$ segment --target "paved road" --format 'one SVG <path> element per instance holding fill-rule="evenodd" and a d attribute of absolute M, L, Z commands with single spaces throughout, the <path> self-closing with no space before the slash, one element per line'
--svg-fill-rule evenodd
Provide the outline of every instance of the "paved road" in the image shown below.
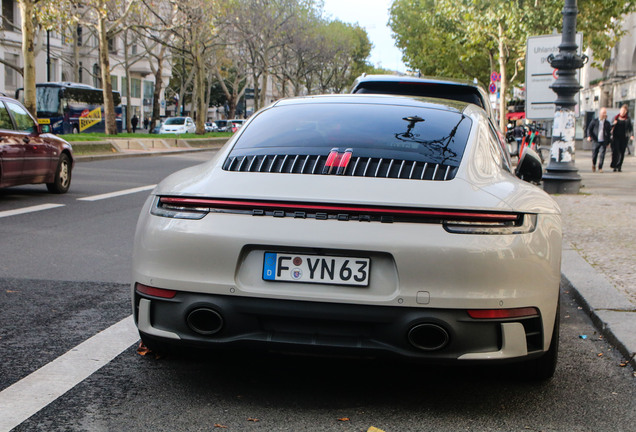
<path fill-rule="evenodd" d="M 517 380 L 510 368 L 443 368 L 372 361 L 255 355 L 217 355 L 197 358 L 139 356 L 133 343 L 105 365 L 16 427 L 15 431 L 111 431 L 118 430 L 197 431 L 226 430 L 309 431 L 365 431 L 373 426 L 385 431 L 518 431 L 631 431 L 636 423 L 636 387 L 629 368 L 621 367 L 623 359 L 597 332 L 569 292 L 562 292 L 561 360 L 554 380 L 538 385 Z M 78 163 L 71 193 L 61 197 L 48 195 L 40 186 L 8 189 L 0 193 L 0 212 L 46 204 L 64 204 L 60 207 L 17 216 L 0 217 L 0 354 L 0 399 L 11 386 L 27 382 L 32 373 L 84 348 L 80 344 L 90 338 L 110 347 L 113 333 L 107 329 L 130 316 L 129 285 L 130 248 L 135 221 L 146 192 L 131 193 L 93 201 L 78 201 L 82 198 L 152 185 L 169 172 L 209 158 L 209 152 L 189 155 Z M 88 349 L 88 362 L 97 362 L 103 355 L 97 348 Z M 41 396 L 26 389 L 27 400 Z M 4 408 L 0 401 L 0 423 Z"/>

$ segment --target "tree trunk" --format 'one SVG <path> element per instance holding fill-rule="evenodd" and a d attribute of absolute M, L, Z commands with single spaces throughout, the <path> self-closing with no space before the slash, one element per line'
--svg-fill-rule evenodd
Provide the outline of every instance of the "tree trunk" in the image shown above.
<path fill-rule="evenodd" d="M 79 25 L 75 25 L 73 28 L 73 57 L 72 61 L 73 75 L 73 79 L 72 77 L 73 82 L 79 82 L 79 66 L 80 50 L 78 33 L 78 29 Z"/>
<path fill-rule="evenodd" d="M 110 77 L 110 68 L 108 48 L 108 41 L 106 25 L 107 25 L 105 16 L 100 16 L 98 20 L 97 29 L 99 44 L 99 54 L 101 69 L 101 74 L 103 86 L 104 110 L 105 124 L 106 134 L 111 135 L 117 135 L 116 119 L 112 89 L 112 83 Z"/>
<path fill-rule="evenodd" d="M 153 105 L 152 117 L 149 128 L 149 131 L 152 131 L 160 117 L 160 98 L 161 90 L 163 82 L 162 80 L 163 66 L 163 59 L 164 47 L 161 47 L 161 54 L 157 57 L 158 61 L 157 63 L 158 65 L 154 75 L 155 77 L 155 84 L 153 96 Z"/>
<path fill-rule="evenodd" d="M 23 71 L 24 104 L 26 108 L 33 116 L 37 116 L 36 109 L 36 82 L 35 67 L 34 44 L 34 24 L 33 20 L 34 4 L 29 0 L 18 1 L 22 18 L 22 51 L 24 64 Z"/>
<path fill-rule="evenodd" d="M 498 28 L 499 62 L 499 66 L 501 78 L 500 91 L 500 112 L 499 125 L 501 133 L 505 133 L 506 129 L 506 125 L 507 105 L 506 100 L 507 82 L 506 65 L 504 41 L 503 28 L 501 23 L 499 23 Z"/>
<path fill-rule="evenodd" d="M 205 122 L 207 118 L 207 107 L 205 102 L 206 98 L 205 99 L 206 84 L 205 86 L 206 70 L 204 60 L 201 56 L 194 59 L 195 69 L 195 93 L 196 119 L 195 123 L 196 125 L 196 134 L 205 134 Z"/>

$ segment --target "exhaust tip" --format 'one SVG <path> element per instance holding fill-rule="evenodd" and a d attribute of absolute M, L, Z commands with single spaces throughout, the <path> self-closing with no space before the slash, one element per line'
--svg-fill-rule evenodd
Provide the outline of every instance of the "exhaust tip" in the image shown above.
<path fill-rule="evenodd" d="M 199 334 L 204 335 L 213 335 L 221 330 L 224 322 L 222 316 L 215 310 L 208 308 L 198 308 L 191 311 L 188 315 L 186 320 L 190 329 Z"/>
<path fill-rule="evenodd" d="M 416 348 L 425 351 L 433 351 L 442 349 L 449 343 L 450 339 L 448 332 L 440 325 L 429 323 L 422 323 L 424 324 L 419 324 L 411 328 L 408 333 L 408 341 Z"/>

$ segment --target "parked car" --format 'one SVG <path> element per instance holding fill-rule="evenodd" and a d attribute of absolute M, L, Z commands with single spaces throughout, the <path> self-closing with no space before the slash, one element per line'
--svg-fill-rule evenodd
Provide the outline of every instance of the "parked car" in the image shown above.
<path fill-rule="evenodd" d="M 559 207 L 544 191 L 528 182 L 539 182 L 542 171 L 536 155 L 529 151 L 520 162 L 514 174 L 485 110 L 472 103 L 379 95 L 326 95 L 279 100 L 256 114 L 209 162 L 178 172 L 160 183 L 145 203 L 138 222 L 134 241 L 132 297 L 134 317 L 144 343 L 155 351 L 196 346 L 214 348 L 250 347 L 282 352 L 339 353 L 363 356 L 396 356 L 417 361 L 454 364 L 476 362 L 520 362 L 523 375 L 543 380 L 553 375 L 558 352 L 561 221 Z"/>
<path fill-rule="evenodd" d="M 217 132 L 218 130 L 218 126 L 213 122 L 206 122 L 205 125 L 205 131 L 208 132 Z"/>
<path fill-rule="evenodd" d="M 49 192 L 59 194 L 67 192 L 70 186 L 74 159 L 71 145 L 66 141 L 48 132 L 51 125 L 40 125 L 19 101 L 8 97 L 0 97 L 0 187 L 4 187 L 27 184 L 36 184 L 45 183 Z"/>
<path fill-rule="evenodd" d="M 159 134 L 177 134 L 196 133 L 196 126 L 193 121 L 191 117 L 168 117 L 163 123 L 160 128 Z"/>
<path fill-rule="evenodd" d="M 244 119 L 229 119 L 228 122 L 227 131 L 235 132 L 239 130 L 241 128 L 245 121 Z"/>
<path fill-rule="evenodd" d="M 217 120 L 213 122 L 217 125 L 219 133 L 220 132 L 227 132 L 228 120 Z"/>
<path fill-rule="evenodd" d="M 479 106 L 485 110 L 495 125 L 497 124 L 487 93 L 478 83 L 456 79 L 446 78 L 387 75 L 372 75 L 363 74 L 355 80 L 350 93 L 369 93 L 432 97 L 471 103 Z"/>

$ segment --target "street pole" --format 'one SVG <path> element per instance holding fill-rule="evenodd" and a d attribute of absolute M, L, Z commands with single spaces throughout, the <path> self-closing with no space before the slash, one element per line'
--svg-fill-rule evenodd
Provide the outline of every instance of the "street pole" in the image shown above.
<path fill-rule="evenodd" d="M 47 65 L 47 82 L 51 81 L 51 65 L 50 44 L 50 30 L 46 30 L 47 42 L 47 57 L 46 61 Z"/>
<path fill-rule="evenodd" d="M 554 194 L 578 194 L 581 184 L 581 178 L 574 163 L 575 143 L 575 117 L 574 108 L 577 103 L 575 98 L 581 87 L 576 77 L 576 71 L 582 67 L 587 61 L 587 56 L 581 56 L 577 54 L 577 45 L 575 40 L 578 9 L 576 0 L 565 0 L 563 11 L 563 24 L 562 39 L 557 56 L 551 55 L 547 58 L 550 65 L 557 70 L 557 79 L 550 87 L 557 95 L 552 136 L 552 142 L 550 159 L 543 178 L 543 187 L 546 192 Z"/>

